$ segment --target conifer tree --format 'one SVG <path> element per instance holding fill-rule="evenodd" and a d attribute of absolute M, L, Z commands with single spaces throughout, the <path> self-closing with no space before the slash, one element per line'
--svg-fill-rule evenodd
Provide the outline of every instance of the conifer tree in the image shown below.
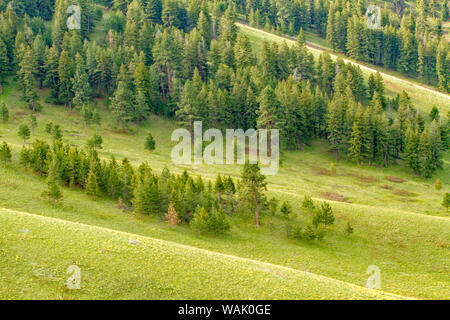
<path fill-rule="evenodd" d="M 35 78 L 36 68 L 35 59 L 32 51 L 30 47 L 26 47 L 24 52 L 23 57 L 19 65 L 20 68 L 18 72 L 19 77 L 22 87 L 23 98 L 27 103 L 29 108 L 33 110 L 34 113 L 37 109 L 38 95 L 36 91 L 35 84 Z"/>
<path fill-rule="evenodd" d="M 0 147 L 0 162 L 5 166 L 9 163 L 11 162 L 12 157 L 11 150 L 7 143 L 4 140 L 2 144 Z"/>
<path fill-rule="evenodd" d="M 95 198 L 99 196 L 100 195 L 100 191 L 98 183 L 99 177 L 97 177 L 97 173 L 96 166 L 95 162 L 92 162 L 89 171 L 85 188 L 86 190 L 86 194 Z"/>
<path fill-rule="evenodd" d="M 169 204 L 168 211 L 165 215 L 166 221 L 168 224 L 174 227 L 180 224 L 181 224 L 181 220 L 179 219 L 178 214 L 172 204 Z"/>
<path fill-rule="evenodd" d="M 88 81 L 88 76 L 85 69 L 85 64 L 83 58 L 77 52 L 76 59 L 76 69 L 75 74 L 72 80 L 72 89 L 74 93 L 72 103 L 72 105 L 79 108 L 84 107 L 85 104 L 88 103 L 91 90 L 90 85 Z"/>
<path fill-rule="evenodd" d="M 129 86 L 129 79 L 124 65 L 122 65 L 121 68 L 116 91 L 111 99 L 111 103 L 110 107 L 113 114 L 117 122 L 125 132 L 125 127 L 126 123 L 132 119 L 133 99 L 133 95 L 131 90 Z"/>
<path fill-rule="evenodd" d="M 37 117 L 33 114 L 32 113 L 29 117 L 29 127 L 31 128 L 31 132 L 34 136 L 34 131 L 35 129 L 38 125 L 36 118 Z"/>
<path fill-rule="evenodd" d="M 450 206 L 450 193 L 446 192 L 443 198 L 442 206 L 448 211 L 448 209 Z"/>
<path fill-rule="evenodd" d="M 29 127 L 25 124 L 24 123 L 19 126 L 18 134 L 20 138 L 21 137 L 24 140 L 24 144 L 26 144 L 26 139 L 27 141 L 30 137 L 30 131 Z"/>
<path fill-rule="evenodd" d="M 7 54 L 8 54 L 6 45 L 2 39 L 0 39 L 0 94 L 3 93 L 2 87 L 2 83 L 4 78 L 9 70 L 8 69 L 9 59 Z"/>
<path fill-rule="evenodd" d="M 147 136 L 145 144 L 145 148 L 150 151 L 155 150 L 155 141 L 151 133 L 150 132 Z"/>
<path fill-rule="evenodd" d="M 10 121 L 9 120 L 9 111 L 5 103 L 1 102 L 0 103 L 0 117 L 1 121 L 6 122 Z"/>
<path fill-rule="evenodd" d="M 255 221 L 256 227 L 260 227 L 260 218 L 259 218 L 261 203 L 264 191 L 267 190 L 267 183 L 265 180 L 265 176 L 260 173 L 260 169 L 258 164 L 251 164 L 247 161 L 244 165 L 242 175 L 242 185 L 244 189 L 244 193 L 248 198 L 254 210 L 255 216 Z"/>

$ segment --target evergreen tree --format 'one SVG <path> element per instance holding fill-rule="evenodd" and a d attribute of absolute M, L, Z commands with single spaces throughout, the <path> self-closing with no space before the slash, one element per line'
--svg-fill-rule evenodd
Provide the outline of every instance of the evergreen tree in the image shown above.
<path fill-rule="evenodd" d="M 450 206 L 450 193 L 445 193 L 444 197 L 443 198 L 442 206 L 448 211 L 448 209 Z"/>
<path fill-rule="evenodd" d="M 20 68 L 18 72 L 19 79 L 21 83 L 22 87 L 22 91 L 24 100 L 28 103 L 28 106 L 34 113 L 37 109 L 38 95 L 36 91 L 35 84 L 35 78 L 36 68 L 35 59 L 32 51 L 30 47 L 26 47 L 23 57 L 19 64 Z"/>
<path fill-rule="evenodd" d="M 63 196 L 59 186 L 54 178 L 49 176 L 47 180 L 47 189 L 44 193 L 44 195 L 48 197 L 50 199 L 56 202 L 62 199 Z"/>
<path fill-rule="evenodd" d="M 110 107 L 113 114 L 117 122 L 122 128 L 125 132 L 125 127 L 126 123 L 132 119 L 133 98 L 132 92 L 129 86 L 129 79 L 124 65 L 122 65 L 121 68 L 116 91 L 111 99 L 111 103 Z"/>
<path fill-rule="evenodd" d="M 257 227 L 260 227 L 260 219 L 259 217 L 261 204 L 263 196 L 263 192 L 267 189 L 267 183 L 265 180 L 265 176 L 260 173 L 260 169 L 258 164 L 251 164 L 247 161 L 243 167 L 242 178 L 242 185 L 244 189 L 244 193 L 254 210 L 255 216 L 255 222 Z"/>
<path fill-rule="evenodd" d="M 99 178 L 97 175 L 96 164 L 92 161 L 89 171 L 85 188 L 86 190 L 86 194 L 95 198 L 96 197 L 100 196 L 100 191 L 98 183 Z"/>
<path fill-rule="evenodd" d="M 8 145 L 4 140 L 2 144 L 0 147 L 0 162 L 5 166 L 9 163 L 11 162 L 12 157 L 11 150 Z"/>
<path fill-rule="evenodd" d="M 180 224 L 181 224 L 181 220 L 179 219 L 178 214 L 172 204 L 169 204 L 168 211 L 165 215 L 166 221 L 168 224 L 174 227 Z"/>
<path fill-rule="evenodd" d="M 0 103 L 0 119 L 4 122 L 8 122 L 9 120 L 9 112 L 8 108 L 7 108 L 5 103 L 1 102 Z"/>
<path fill-rule="evenodd" d="M 76 59 L 76 69 L 75 74 L 72 80 L 72 89 L 74 93 L 72 103 L 73 106 L 80 108 L 85 105 L 89 101 L 89 97 L 91 90 L 90 85 L 88 81 L 88 76 L 86 72 L 85 65 L 83 58 L 77 52 Z"/>
<path fill-rule="evenodd" d="M 6 45 L 2 39 L 0 37 L 0 94 L 3 93 L 2 87 L 2 83 L 4 78 L 9 70 L 8 66 L 9 62 L 8 54 Z"/>
<path fill-rule="evenodd" d="M 24 140 L 24 144 L 26 144 L 26 139 L 27 141 L 30 137 L 30 131 L 29 127 L 25 124 L 21 124 L 19 127 L 18 133 L 19 137 L 20 137 Z"/>
<path fill-rule="evenodd" d="M 146 149 L 151 151 L 154 150 L 155 150 L 155 141 L 151 133 L 149 133 L 146 139 L 145 146 Z"/>
<path fill-rule="evenodd" d="M 29 127 L 31 128 L 31 132 L 34 136 L 34 131 L 37 126 L 38 126 L 37 122 L 36 117 L 35 115 L 31 114 L 29 118 Z"/>

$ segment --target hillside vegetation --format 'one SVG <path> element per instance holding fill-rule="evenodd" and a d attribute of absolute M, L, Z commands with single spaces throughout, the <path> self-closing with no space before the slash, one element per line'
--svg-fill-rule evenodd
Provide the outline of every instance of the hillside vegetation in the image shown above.
<path fill-rule="evenodd" d="M 27 0 L 27 6 L 7 1 L 0 2 L 0 298 L 13 299 L 39 298 L 66 299 L 394 299 L 449 299 L 450 195 L 450 99 L 447 94 L 410 82 L 400 74 L 388 75 L 349 59 L 307 46 L 306 38 L 317 37 L 316 23 L 303 32 L 299 23 L 290 32 L 282 10 L 280 20 L 265 12 L 269 32 L 237 23 L 237 16 L 251 15 L 245 1 L 152 0 L 112 1 L 80 1 L 82 26 L 79 30 L 66 29 L 68 1 Z M 281 140 L 280 170 L 274 176 L 262 176 L 259 164 L 236 165 L 173 164 L 171 132 L 182 127 L 192 131 L 194 120 L 203 121 L 203 128 L 279 129 Z M 430 29 L 429 64 L 439 66 L 428 70 L 430 85 L 447 85 L 446 60 L 441 60 L 449 46 L 443 42 L 436 53 L 439 30 Z M 273 2 L 275 11 L 283 4 L 325 4 L 319 11 L 346 12 L 345 1 L 324 1 L 285 0 Z M 68 290 L 65 285 L 67 266 L 76 265 L 82 269 L 82 290 Z M 402 24 L 402 39 L 426 37 L 420 33 L 410 35 L 412 13 L 408 10 L 403 22 L 389 15 L 388 24 Z M 381 272 L 381 290 L 370 290 L 366 287 L 369 266 L 378 266 Z M 429 21 L 438 21 L 438 6 L 427 9 Z M 358 8 L 352 6 L 351 16 L 362 17 Z M 296 41 L 278 36 L 273 32 L 295 36 Z"/>

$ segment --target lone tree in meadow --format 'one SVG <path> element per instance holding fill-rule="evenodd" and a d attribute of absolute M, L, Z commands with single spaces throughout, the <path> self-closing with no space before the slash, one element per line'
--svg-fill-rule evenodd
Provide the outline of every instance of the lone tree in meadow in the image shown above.
<path fill-rule="evenodd" d="M 145 148 L 150 151 L 155 150 L 156 143 L 151 133 L 149 133 L 146 139 L 145 144 Z"/>
<path fill-rule="evenodd" d="M 251 204 L 255 211 L 255 221 L 256 227 L 260 227 L 259 213 L 259 209 L 263 198 L 263 194 L 267 189 L 267 184 L 265 176 L 260 172 L 260 167 L 256 164 L 251 164 L 247 161 L 243 167 L 242 180 L 244 191 L 248 197 Z"/>
<path fill-rule="evenodd" d="M 25 124 L 21 124 L 19 127 L 18 133 L 19 137 L 20 137 L 24 140 L 24 144 L 26 144 L 26 139 L 27 141 L 30 137 L 30 131 L 29 127 Z"/>
<path fill-rule="evenodd" d="M 444 196 L 442 204 L 442 205 L 448 212 L 448 208 L 450 207 L 450 193 L 446 193 Z"/>
<path fill-rule="evenodd" d="M 6 166 L 7 164 L 11 162 L 12 157 L 11 152 L 11 150 L 6 142 L 3 142 L 1 146 L 0 147 L 0 162 L 4 164 Z"/>

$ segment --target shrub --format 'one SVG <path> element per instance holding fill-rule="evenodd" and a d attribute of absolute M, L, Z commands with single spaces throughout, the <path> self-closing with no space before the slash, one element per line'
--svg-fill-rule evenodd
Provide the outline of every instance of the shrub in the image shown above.
<path fill-rule="evenodd" d="M 54 179 L 50 178 L 49 178 L 47 182 L 47 191 L 44 192 L 43 195 L 56 202 L 57 201 L 58 201 L 62 198 L 62 194 L 60 189 L 58 185 Z"/>
<path fill-rule="evenodd" d="M 145 148 L 150 151 L 155 150 L 156 143 L 151 133 L 149 133 L 146 139 L 145 144 Z"/>
<path fill-rule="evenodd" d="M 273 197 L 269 200 L 268 204 L 268 208 L 269 212 L 271 215 L 275 215 L 277 212 L 279 199 L 278 201 L 277 199 Z"/>
<path fill-rule="evenodd" d="M 331 206 L 325 201 L 321 206 L 317 208 L 311 198 L 306 195 L 302 206 L 307 208 L 314 213 L 309 222 L 304 226 L 298 222 L 297 217 L 290 215 L 286 226 L 288 238 L 289 237 L 297 239 L 310 241 L 315 240 L 319 241 L 323 239 L 327 231 L 327 227 L 332 225 L 335 220 L 332 210 Z"/>
<path fill-rule="evenodd" d="M 307 195 L 305 195 L 302 204 L 302 208 L 307 210 L 310 211 L 315 209 L 315 206 L 313 201 L 311 197 Z"/>
<path fill-rule="evenodd" d="M 336 175 L 336 168 L 334 163 L 333 161 L 330 165 L 330 169 L 331 175 Z"/>
<path fill-rule="evenodd" d="M 317 227 L 321 225 L 325 226 L 329 226 L 333 224 L 335 220 L 331 207 L 328 202 L 324 202 L 321 206 L 321 207 L 316 210 L 313 217 L 313 221 L 312 222 L 315 227 Z"/>
<path fill-rule="evenodd" d="M 345 229 L 345 233 L 347 236 L 351 236 L 349 235 L 353 234 L 354 230 L 350 223 L 348 221 Z"/>
<path fill-rule="evenodd" d="M 283 216 L 287 217 L 291 214 L 292 210 L 290 205 L 289 202 L 283 202 L 282 207 L 281 205 L 280 211 L 283 215 Z"/>
<path fill-rule="evenodd" d="M 440 179 L 438 178 L 437 177 L 435 184 L 435 189 L 437 190 L 441 190 L 442 188 L 442 184 Z"/>
<path fill-rule="evenodd" d="M 102 149 L 102 145 L 103 141 L 102 137 L 100 135 L 95 134 L 92 138 L 87 141 L 87 145 L 89 148 L 96 149 Z"/>
<path fill-rule="evenodd" d="M 195 211 L 192 219 L 190 223 L 191 228 L 197 233 L 202 234 L 220 234 L 225 232 L 229 230 L 230 226 L 222 209 L 217 209 L 213 208 L 210 214 L 205 208 L 198 206 Z"/>

